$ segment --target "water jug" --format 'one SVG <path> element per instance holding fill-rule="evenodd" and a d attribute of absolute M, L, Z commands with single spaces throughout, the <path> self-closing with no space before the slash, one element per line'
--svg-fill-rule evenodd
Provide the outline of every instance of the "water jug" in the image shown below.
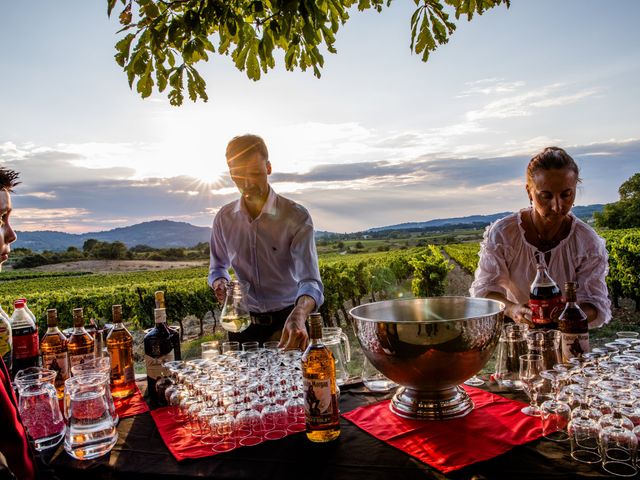
<path fill-rule="evenodd" d="M 346 383 L 349 377 L 349 374 L 346 368 L 347 363 L 351 361 L 351 354 L 349 341 L 347 336 L 340 327 L 322 327 L 323 342 L 331 351 L 334 357 L 336 368 L 336 380 L 338 385 L 342 385 Z"/>
<path fill-rule="evenodd" d="M 118 438 L 115 422 L 107 398 L 109 381 L 107 375 L 100 373 L 89 373 L 75 376 L 65 381 L 65 414 L 67 418 L 67 428 L 64 445 L 65 451 L 74 458 L 81 460 L 93 459 L 108 453 L 114 446 Z"/>
<path fill-rule="evenodd" d="M 60 409 L 54 382 L 57 374 L 55 371 L 38 367 L 32 367 L 17 372 L 15 380 L 19 395 L 18 408 L 29 439 L 36 451 L 40 451 L 58 444 L 65 435 L 65 423 Z"/>

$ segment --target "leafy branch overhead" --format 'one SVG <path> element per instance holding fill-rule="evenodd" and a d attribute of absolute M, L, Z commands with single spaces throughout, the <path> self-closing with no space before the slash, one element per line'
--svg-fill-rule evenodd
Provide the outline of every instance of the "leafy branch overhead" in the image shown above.
<path fill-rule="evenodd" d="M 283 52 L 285 68 L 290 71 L 298 68 L 304 71 L 311 68 L 316 77 L 320 77 L 324 61 L 322 51 L 336 53 L 335 45 L 337 30 L 348 21 L 351 6 L 361 10 L 374 9 L 379 12 L 391 5 L 391 0 L 107 0 L 109 17 L 119 3 L 122 7 L 118 16 L 121 27 L 118 33 L 124 35 L 116 44 L 116 61 L 125 71 L 131 88 L 135 87 L 143 98 L 150 96 L 156 87 L 159 92 L 167 90 L 171 105 L 183 104 L 185 88 L 190 99 L 207 101 L 206 83 L 194 66 L 199 62 L 208 60 L 211 54 L 230 56 L 236 67 L 253 80 L 259 80 L 262 74 L 275 67 L 277 50 Z M 509 5 L 509 0 L 414 0 L 417 7 L 410 20 L 410 48 L 426 62 L 431 52 L 447 41 L 457 26 L 450 18 L 451 13 L 458 19 L 465 15 L 469 21 L 473 16 L 501 4 Z"/>

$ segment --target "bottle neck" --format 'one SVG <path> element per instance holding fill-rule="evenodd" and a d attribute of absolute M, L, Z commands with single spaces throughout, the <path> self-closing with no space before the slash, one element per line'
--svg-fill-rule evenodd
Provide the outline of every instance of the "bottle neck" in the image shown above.
<path fill-rule="evenodd" d="M 74 325 L 72 334 L 80 334 L 89 333 L 85 330 L 84 325 L 82 325 L 78 326 Z"/>
<path fill-rule="evenodd" d="M 322 344 L 322 317 L 317 314 L 311 314 L 309 317 L 309 336 L 311 344 Z"/>

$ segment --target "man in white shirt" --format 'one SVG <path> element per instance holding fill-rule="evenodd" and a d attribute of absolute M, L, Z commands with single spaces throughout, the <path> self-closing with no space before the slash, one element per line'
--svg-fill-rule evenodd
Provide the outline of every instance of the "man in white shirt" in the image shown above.
<path fill-rule="evenodd" d="M 229 339 L 241 342 L 255 340 L 260 342 L 280 338 L 280 346 L 289 349 L 306 348 L 308 337 L 305 325 L 306 317 L 323 303 L 323 288 L 319 272 L 311 217 L 304 207 L 275 193 L 267 181 L 271 171 L 267 148 L 263 139 L 255 135 L 244 135 L 232 138 L 225 151 L 231 177 L 241 194 L 241 198 L 224 206 L 216 214 L 212 226 L 209 283 L 220 303 L 224 302 L 227 282 L 231 279 L 227 270 L 232 267 L 238 279 L 250 284 L 247 298 L 253 324 L 242 333 L 229 333 Z"/>

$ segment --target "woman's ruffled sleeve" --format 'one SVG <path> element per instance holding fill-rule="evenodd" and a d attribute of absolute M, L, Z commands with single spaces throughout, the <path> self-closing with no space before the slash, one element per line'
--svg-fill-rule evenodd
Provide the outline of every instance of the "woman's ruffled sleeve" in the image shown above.
<path fill-rule="evenodd" d="M 510 301 L 516 301 L 510 293 L 509 285 L 510 283 L 510 274 L 507 264 L 513 250 L 511 246 L 507 244 L 495 225 L 489 225 L 485 231 L 483 240 L 480 245 L 479 260 L 478 266 L 475 272 L 475 277 L 470 288 L 470 295 L 473 297 L 485 297 L 490 293 L 494 292 L 502 294 Z"/>
<path fill-rule="evenodd" d="M 590 328 L 595 328 L 600 327 L 608 323 L 611 319 L 611 303 L 608 296 L 608 290 L 606 284 L 606 277 L 608 273 L 608 255 L 606 249 L 604 240 L 600 237 L 594 234 L 593 238 L 588 242 L 590 248 L 579 259 L 579 263 L 576 268 L 577 294 L 578 303 L 590 303 L 597 309 L 598 313 L 597 317 L 594 321 L 590 323 Z"/>

